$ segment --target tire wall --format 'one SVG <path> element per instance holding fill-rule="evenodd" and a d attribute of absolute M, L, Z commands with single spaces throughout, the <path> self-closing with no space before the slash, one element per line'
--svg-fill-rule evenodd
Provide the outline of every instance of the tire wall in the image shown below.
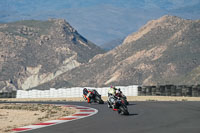
<path fill-rule="evenodd" d="M 0 98 L 16 98 L 16 91 L 11 91 L 13 92 L 1 92 L 0 94 Z"/>
<path fill-rule="evenodd" d="M 190 85 L 192 86 L 186 85 L 160 85 L 156 86 L 138 86 L 138 96 L 183 96 L 196 97 L 200 97 L 200 85 Z"/>

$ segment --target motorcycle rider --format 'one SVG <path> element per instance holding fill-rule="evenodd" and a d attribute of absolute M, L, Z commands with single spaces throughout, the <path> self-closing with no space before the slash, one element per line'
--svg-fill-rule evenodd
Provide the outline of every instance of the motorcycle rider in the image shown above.
<path fill-rule="evenodd" d="M 116 95 L 114 96 L 121 98 L 126 105 L 129 105 L 129 102 L 127 101 L 127 97 L 123 94 L 120 88 L 116 90 Z"/>
<path fill-rule="evenodd" d="M 108 90 L 108 101 L 109 107 L 113 107 L 111 108 L 115 109 L 115 104 L 117 99 L 116 94 L 117 88 L 116 90 L 115 86 L 111 86 Z"/>
<path fill-rule="evenodd" d="M 115 95 L 116 94 L 116 90 L 117 90 L 115 86 L 111 86 L 108 90 L 108 97 L 111 95 Z"/>
<path fill-rule="evenodd" d="M 122 93 L 122 90 L 121 92 L 120 88 L 116 90 L 116 92 L 115 96 L 119 97 Z"/>
<path fill-rule="evenodd" d="M 85 100 L 87 100 L 88 103 L 91 103 L 91 99 L 93 95 L 93 90 L 85 88 L 83 90 L 83 96 Z"/>

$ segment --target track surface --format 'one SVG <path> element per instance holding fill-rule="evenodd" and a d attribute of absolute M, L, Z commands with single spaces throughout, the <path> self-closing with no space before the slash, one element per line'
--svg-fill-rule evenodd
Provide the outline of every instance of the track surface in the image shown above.
<path fill-rule="evenodd" d="M 99 111 L 97 114 L 90 117 L 85 118 L 69 122 L 47 127 L 42 128 L 34 130 L 23 132 L 24 133 L 200 133 L 200 102 L 130 102 L 130 105 L 128 107 L 130 115 L 126 116 L 119 115 L 117 112 L 112 110 L 107 107 L 107 104 L 100 105 L 96 104 L 89 104 L 82 102 L 50 102 L 57 104 L 68 104 L 84 106 L 95 108 Z M 38 102 L 33 102 L 36 103 Z"/>

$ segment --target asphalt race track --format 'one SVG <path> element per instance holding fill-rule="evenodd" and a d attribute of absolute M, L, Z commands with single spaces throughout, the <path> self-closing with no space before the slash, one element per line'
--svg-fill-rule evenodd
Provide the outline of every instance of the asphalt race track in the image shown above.
<path fill-rule="evenodd" d="M 108 108 L 106 103 L 102 105 L 94 104 L 90 104 L 83 102 L 50 102 L 56 104 L 60 104 L 77 105 L 91 107 L 97 109 L 98 113 L 92 116 L 85 118 L 69 122 L 51 126 L 24 132 L 22 133 L 200 133 L 200 103 L 198 102 L 156 102 L 130 102 L 130 105 L 128 107 L 130 115 L 126 116 L 119 115 L 116 111 Z M 47 103 L 46 101 L 41 103 Z M 38 102 L 33 102 L 36 103 Z"/>

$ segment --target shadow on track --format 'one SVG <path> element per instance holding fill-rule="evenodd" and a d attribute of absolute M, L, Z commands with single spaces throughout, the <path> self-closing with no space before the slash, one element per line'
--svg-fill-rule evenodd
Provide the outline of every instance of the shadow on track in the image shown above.
<path fill-rule="evenodd" d="M 133 106 L 138 104 L 130 103 L 126 106 Z"/>
<path fill-rule="evenodd" d="M 128 114 L 130 115 L 126 115 L 129 116 L 137 116 L 139 114 L 133 113 Z"/>

